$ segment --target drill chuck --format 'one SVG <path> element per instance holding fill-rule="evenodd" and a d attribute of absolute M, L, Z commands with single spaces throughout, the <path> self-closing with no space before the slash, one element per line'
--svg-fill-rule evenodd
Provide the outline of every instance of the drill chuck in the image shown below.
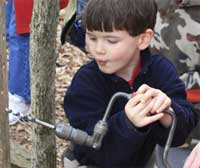
<path fill-rule="evenodd" d="M 105 122 L 101 121 L 99 121 L 95 126 L 94 132 L 92 136 L 89 135 L 85 132 L 79 129 L 76 129 L 71 126 L 72 125 L 66 124 L 58 124 L 55 126 L 55 130 L 56 136 L 62 139 L 69 140 L 75 143 L 75 144 L 84 145 L 90 147 L 94 147 L 92 148 L 98 149 L 101 147 L 101 143 L 103 138 L 105 135 L 107 131 L 107 125 Z"/>
<path fill-rule="evenodd" d="M 81 130 L 73 128 L 73 127 L 68 124 L 57 124 L 55 128 L 55 130 L 56 136 L 57 136 L 62 139 L 69 140 L 75 143 L 75 144 L 84 145 L 91 147 L 93 144 L 93 138 L 85 132 Z"/>

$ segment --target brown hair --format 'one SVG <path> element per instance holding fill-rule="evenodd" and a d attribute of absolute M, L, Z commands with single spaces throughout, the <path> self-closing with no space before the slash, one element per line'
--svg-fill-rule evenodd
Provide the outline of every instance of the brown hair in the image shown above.
<path fill-rule="evenodd" d="M 155 25 L 156 19 L 157 8 L 156 4 L 154 0 L 89 0 L 87 7 L 86 6 L 85 12 L 83 18 L 83 22 L 86 28 L 91 31 L 95 30 L 100 31 L 105 31 L 110 32 L 114 30 L 112 29 L 119 30 L 126 30 L 131 36 L 135 36 L 140 34 L 144 32 L 145 30 L 149 28 L 153 30 Z"/>

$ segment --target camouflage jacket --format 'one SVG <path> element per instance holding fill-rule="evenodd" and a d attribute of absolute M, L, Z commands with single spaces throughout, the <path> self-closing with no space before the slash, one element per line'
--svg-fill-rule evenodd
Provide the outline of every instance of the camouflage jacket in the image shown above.
<path fill-rule="evenodd" d="M 200 0 L 156 0 L 158 4 L 159 11 L 157 15 L 157 22 L 155 27 L 155 31 L 154 38 L 151 43 L 152 51 L 155 53 L 161 53 L 170 59 L 176 66 L 181 79 L 183 80 L 186 85 L 187 89 L 200 89 Z"/>

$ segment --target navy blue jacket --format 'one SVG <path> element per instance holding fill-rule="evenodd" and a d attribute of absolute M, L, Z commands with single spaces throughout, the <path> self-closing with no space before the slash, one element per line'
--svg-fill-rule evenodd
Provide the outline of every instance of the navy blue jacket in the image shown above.
<path fill-rule="evenodd" d="M 160 89 L 170 97 L 172 101 L 172 106 L 177 116 L 177 126 L 173 142 L 173 146 L 181 145 L 191 130 L 196 124 L 196 115 L 191 104 L 185 100 L 186 96 L 184 83 L 179 78 L 175 68 L 171 62 L 164 57 L 157 55 L 151 56 L 149 50 L 142 51 L 141 62 L 142 66 L 141 70 L 137 76 L 132 87 L 130 87 L 128 82 L 118 76 L 103 73 L 99 70 L 98 66 L 94 60 L 83 66 L 79 70 L 75 75 L 64 99 L 64 108 L 70 123 L 74 127 L 85 131 L 92 135 L 94 126 L 103 116 L 108 103 L 113 94 L 117 92 L 122 92 L 131 93 L 139 88 L 142 84 L 146 84 L 154 88 Z M 131 128 L 126 121 L 127 119 L 124 111 L 124 107 L 127 101 L 123 97 L 115 103 L 108 120 L 109 129 L 105 137 L 104 136 L 102 147 L 98 150 L 97 150 L 83 146 L 76 145 L 74 150 L 75 156 L 81 164 L 88 165 L 97 165 L 104 168 L 110 168 L 117 167 L 121 168 L 134 167 L 143 167 L 149 159 L 156 144 L 164 145 L 168 135 L 169 129 L 163 127 L 158 121 L 149 125 L 145 132 L 143 131 Z"/>

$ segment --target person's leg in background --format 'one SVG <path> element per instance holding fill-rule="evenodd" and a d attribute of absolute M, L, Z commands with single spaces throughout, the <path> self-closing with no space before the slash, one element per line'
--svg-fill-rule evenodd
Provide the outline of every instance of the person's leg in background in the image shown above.
<path fill-rule="evenodd" d="M 5 25 L 6 39 L 7 45 L 9 42 L 8 38 L 9 40 L 9 33 L 8 29 L 9 31 L 9 26 L 11 17 L 12 5 L 13 5 L 11 0 L 7 0 L 9 1 L 5 1 L 4 8 L 4 17 Z"/>
<path fill-rule="evenodd" d="M 87 4 L 88 0 L 77 0 L 76 3 L 77 3 L 76 12 L 76 20 L 82 18 L 82 16 L 84 12 L 84 10 Z"/>
<path fill-rule="evenodd" d="M 85 29 L 82 24 L 82 16 L 85 8 L 87 4 L 88 0 L 76 0 L 76 11 L 74 15 L 66 22 L 61 34 L 61 40 L 62 46 L 66 41 L 68 42 L 79 48 L 85 52 Z"/>
<path fill-rule="evenodd" d="M 29 62 L 29 33 L 24 34 L 20 34 L 20 35 L 16 33 L 16 24 L 15 17 L 14 4 L 13 0 L 9 0 L 9 1 L 5 6 L 6 26 L 7 38 L 7 42 L 9 49 L 9 58 L 8 75 L 8 79 L 9 101 L 9 107 L 12 111 L 13 112 L 9 114 L 9 121 L 10 125 L 17 123 L 19 120 L 19 116 L 17 116 L 17 114 L 21 116 L 27 115 L 30 111 L 30 83 Z"/>
<path fill-rule="evenodd" d="M 82 24 L 82 16 L 84 12 L 84 10 L 87 4 L 88 0 L 77 0 L 76 3 L 76 14 L 75 21 L 72 26 L 72 28 L 69 34 L 71 42 L 71 43 L 84 51 L 85 51 L 85 29 Z"/>

